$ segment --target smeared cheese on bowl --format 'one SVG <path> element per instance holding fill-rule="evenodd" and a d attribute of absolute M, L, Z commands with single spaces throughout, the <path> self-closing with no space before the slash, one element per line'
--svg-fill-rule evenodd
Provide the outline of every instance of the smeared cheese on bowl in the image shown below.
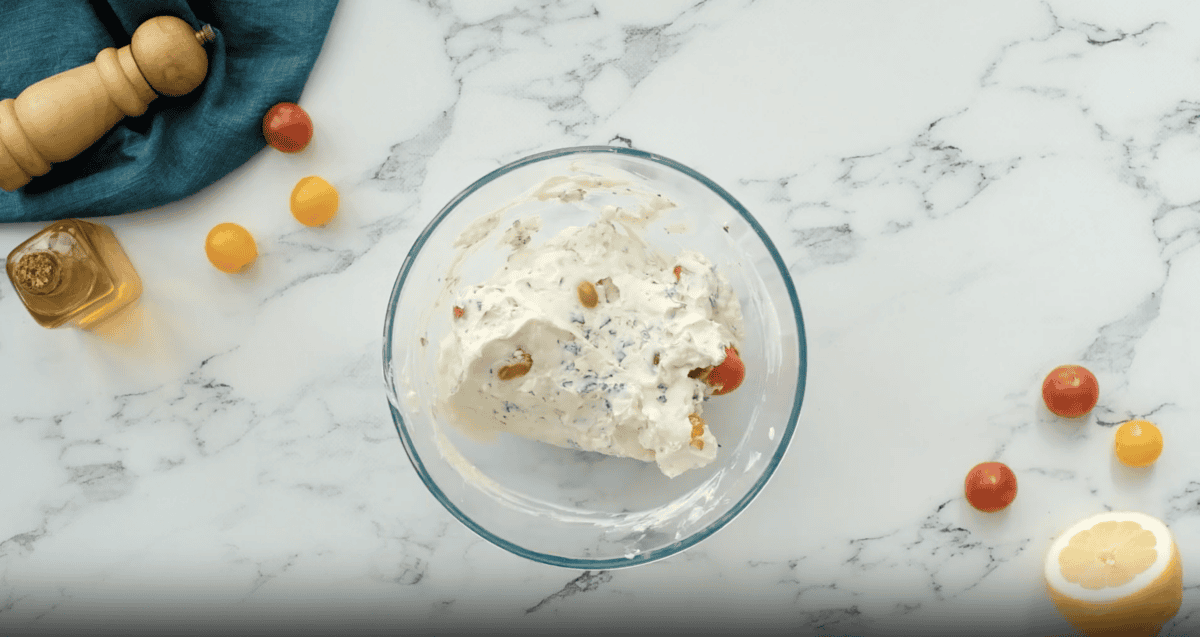
<path fill-rule="evenodd" d="M 441 342 L 438 363 L 439 409 L 464 431 L 479 439 L 504 432 L 563 447 L 652 462 L 669 478 L 713 462 L 719 445 L 702 415 L 707 386 L 688 372 L 721 363 L 727 346 L 739 346 L 744 329 L 741 308 L 732 286 L 704 255 L 688 249 L 669 256 L 650 245 L 638 234 L 644 223 L 675 204 L 654 194 L 641 211 L 604 206 L 593 223 L 568 228 L 541 244 L 533 245 L 530 235 L 541 227 L 536 216 L 515 222 L 502 239 L 514 249 L 505 266 L 484 283 L 458 289 L 446 318 L 453 327 Z M 612 185 L 557 177 L 536 189 L 529 197 L 570 202 L 582 199 L 586 189 Z M 498 216 L 491 214 L 464 231 L 458 247 L 472 244 L 496 227 Z"/>

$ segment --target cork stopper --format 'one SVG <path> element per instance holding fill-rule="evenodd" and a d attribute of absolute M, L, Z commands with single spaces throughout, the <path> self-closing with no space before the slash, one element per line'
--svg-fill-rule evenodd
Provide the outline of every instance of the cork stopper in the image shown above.
<path fill-rule="evenodd" d="M 29 253 L 21 256 L 14 269 L 13 274 L 14 283 L 24 291 L 31 294 L 49 294 L 57 288 L 62 278 L 62 266 L 59 260 L 51 253 L 42 251 Z"/>

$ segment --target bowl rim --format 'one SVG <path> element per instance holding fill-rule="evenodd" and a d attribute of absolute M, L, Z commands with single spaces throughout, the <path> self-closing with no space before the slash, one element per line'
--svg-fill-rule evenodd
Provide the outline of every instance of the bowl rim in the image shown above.
<path fill-rule="evenodd" d="M 586 145 L 560 148 L 525 156 L 495 169 L 472 183 L 455 196 L 438 212 L 417 237 L 402 263 L 386 308 L 383 338 L 383 372 L 393 423 L 414 469 L 431 494 L 448 512 L 480 537 L 509 552 L 536 562 L 573 569 L 614 569 L 648 563 L 680 553 L 713 535 L 740 514 L 767 484 L 789 448 L 798 421 L 806 385 L 807 369 L 807 345 L 803 319 L 795 286 L 787 266 L 763 227 L 731 194 L 708 178 L 687 166 L 656 153 L 618 146 Z M 392 336 L 400 293 L 418 254 L 439 224 L 465 199 L 490 182 L 526 165 L 567 156 L 605 153 L 631 156 L 666 166 L 696 180 L 721 198 L 745 219 L 761 240 L 782 275 L 796 323 L 797 339 L 798 372 L 791 411 L 779 443 L 754 485 L 727 511 L 708 525 L 687 537 L 662 547 L 630 557 L 592 559 L 565 557 L 529 549 L 493 534 L 458 508 L 438 486 L 424 465 L 407 430 L 403 417 L 397 407 L 399 402 L 392 367 Z"/>

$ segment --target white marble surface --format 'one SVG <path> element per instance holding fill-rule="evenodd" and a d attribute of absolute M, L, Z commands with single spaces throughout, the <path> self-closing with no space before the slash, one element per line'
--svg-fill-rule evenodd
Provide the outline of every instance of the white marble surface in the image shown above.
<path fill-rule="evenodd" d="M 820 635 L 1070 635 L 1041 588 L 1039 568 L 1052 537 L 1073 520 L 1104 509 L 1138 509 L 1166 520 L 1178 537 L 1184 562 L 1184 606 L 1162 635 L 1200 635 L 1200 337 L 1200 131 L 1200 3 L 1067 1 L 812 2 L 752 1 L 440 2 L 344 0 L 302 99 L 318 127 L 312 147 L 294 157 L 266 150 L 211 188 L 168 207 L 108 219 L 146 282 L 136 329 L 121 339 L 38 327 L 5 281 L 0 290 L 0 634 L 53 633 L 79 627 L 202 631 L 234 626 L 295 634 L 328 630 L 422 634 L 608 631 Z M 795 275 L 808 329 L 809 377 L 798 433 L 777 474 L 751 507 L 718 534 L 682 555 L 633 569 L 581 573 L 525 561 L 478 538 L 447 514 L 424 489 L 403 452 L 385 405 L 380 358 L 383 309 L 401 261 L 418 233 L 448 198 L 485 172 L 531 152 L 594 143 L 632 145 L 688 164 L 730 190 L 764 223 Z M 1072 362 L 1090 366 L 1103 385 L 1100 405 L 1084 424 L 1059 422 L 1040 405 L 1039 382 L 1051 367 Z M 1008 463 L 1021 481 L 1019 498 L 1006 513 L 987 515 L 970 510 L 960 493 L 966 470 L 985 459 Z M 262 256 L 249 274 L 230 277 L 210 267 L 201 247 L 208 228 L 235 220 L 256 234 Z M 1114 425 L 1132 416 L 1150 417 L 1164 432 L 1167 450 L 1154 468 L 1136 473 L 1114 462 L 1110 448 Z M 343 211 L 327 229 L 300 228 L 287 211 L 287 193 L 307 174 L 320 174 L 341 189 Z M 32 225 L 0 226 L 0 255 L 38 229 Z"/>

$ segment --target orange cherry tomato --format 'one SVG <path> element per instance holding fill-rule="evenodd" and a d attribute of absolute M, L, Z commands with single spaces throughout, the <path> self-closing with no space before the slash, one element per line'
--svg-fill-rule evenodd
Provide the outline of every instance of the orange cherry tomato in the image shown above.
<path fill-rule="evenodd" d="M 736 348 L 730 346 L 726 348 L 726 358 L 708 373 L 705 382 L 714 388 L 712 395 L 722 395 L 733 391 L 738 388 L 744 379 L 745 371 L 745 366 Z"/>
<path fill-rule="evenodd" d="M 298 105 L 287 101 L 274 105 L 263 118 L 263 133 L 266 140 L 271 146 L 283 152 L 294 153 L 303 150 L 311 140 L 313 133 L 313 126 L 310 116 Z"/>
<path fill-rule="evenodd" d="M 969 504 L 978 510 L 985 512 L 996 512 L 1005 508 L 1014 501 L 1017 493 L 1017 483 L 1015 475 L 1007 465 L 997 462 L 985 462 L 977 465 L 970 470 L 966 478 L 964 488 L 966 498 Z"/>
<path fill-rule="evenodd" d="M 1131 467 L 1144 467 L 1153 464 L 1161 454 L 1164 444 L 1163 438 L 1159 428 L 1149 421 L 1139 420 L 1129 421 L 1121 425 L 1117 430 L 1114 437 L 1115 452 L 1119 460 L 1125 465 Z"/>
<path fill-rule="evenodd" d="M 1070 418 L 1080 417 L 1091 411 L 1099 400 L 1099 386 L 1096 377 L 1086 368 L 1076 365 L 1065 365 L 1054 368 L 1043 381 L 1042 392 L 1045 403 L 1049 410 L 1059 416 Z"/>
<path fill-rule="evenodd" d="M 256 260 L 257 256 L 256 242 L 251 234 L 243 227 L 234 223 L 220 223 L 212 228 L 206 237 L 205 248 L 206 254 L 210 262 L 217 268 L 226 273 L 236 273 L 246 268 Z"/>
<path fill-rule="evenodd" d="M 324 225 L 330 222 L 336 214 L 339 206 L 339 195 L 335 187 L 319 176 L 309 176 L 300 180 L 294 188 L 290 198 L 290 208 L 295 218 L 303 224 L 311 227 Z"/>

